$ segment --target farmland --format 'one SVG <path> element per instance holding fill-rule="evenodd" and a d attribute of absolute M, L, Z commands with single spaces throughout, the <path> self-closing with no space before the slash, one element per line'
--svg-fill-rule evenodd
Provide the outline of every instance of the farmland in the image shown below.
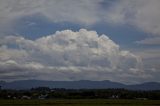
<path fill-rule="evenodd" d="M 30 100 L 22 100 L 19 99 L 15 100 L 0 100 L 0 106 L 160 106 L 160 100 L 126 100 L 118 99 L 120 100 L 106 99 L 52 99 L 40 100 L 36 99 Z"/>

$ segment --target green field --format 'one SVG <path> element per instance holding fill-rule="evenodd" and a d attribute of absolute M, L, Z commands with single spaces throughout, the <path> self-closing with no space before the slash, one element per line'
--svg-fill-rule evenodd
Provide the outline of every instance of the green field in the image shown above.
<path fill-rule="evenodd" d="M 160 106 L 160 100 L 114 100 L 98 99 L 70 99 L 72 100 L 67 99 L 63 99 L 57 100 L 58 99 L 53 100 L 55 99 L 51 99 L 49 100 L 0 100 L 0 106 Z"/>

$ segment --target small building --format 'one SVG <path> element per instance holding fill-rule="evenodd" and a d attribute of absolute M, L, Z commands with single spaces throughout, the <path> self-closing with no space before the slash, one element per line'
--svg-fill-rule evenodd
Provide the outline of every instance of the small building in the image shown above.
<path fill-rule="evenodd" d="M 45 95 L 41 95 L 37 98 L 40 99 L 46 99 L 48 95 L 47 94 Z"/>
<path fill-rule="evenodd" d="M 20 98 L 23 99 L 31 99 L 31 97 L 24 95 Z"/>
<path fill-rule="evenodd" d="M 113 95 L 109 98 L 112 99 L 119 99 L 119 96 L 117 95 Z"/>

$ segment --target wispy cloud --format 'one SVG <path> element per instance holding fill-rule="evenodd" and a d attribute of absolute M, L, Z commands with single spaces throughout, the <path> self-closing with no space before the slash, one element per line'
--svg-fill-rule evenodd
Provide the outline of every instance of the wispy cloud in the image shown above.
<path fill-rule="evenodd" d="M 160 45 L 160 37 L 150 37 L 152 38 L 147 38 L 143 40 L 139 41 L 136 41 L 137 44 L 150 45 Z"/>

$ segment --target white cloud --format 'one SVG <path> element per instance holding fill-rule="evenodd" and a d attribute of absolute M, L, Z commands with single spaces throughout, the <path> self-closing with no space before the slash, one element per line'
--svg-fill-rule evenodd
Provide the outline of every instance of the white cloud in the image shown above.
<path fill-rule="evenodd" d="M 77 33 L 70 30 L 58 31 L 55 34 L 44 37 L 39 38 L 35 40 L 29 40 L 22 37 L 8 36 L 3 39 L 2 45 L 0 49 L 0 59 L 1 63 L 5 63 L 4 65 L 5 67 L 7 63 L 7 70 L 12 72 L 12 66 L 17 67 L 21 71 L 28 72 L 24 70 L 30 70 L 29 73 L 34 73 L 35 77 L 34 78 L 44 79 L 57 80 L 78 80 L 82 79 L 97 80 L 102 80 L 109 79 L 115 81 L 120 78 L 123 83 L 127 76 L 129 82 L 133 82 L 129 78 L 129 76 L 136 77 L 141 77 L 141 74 L 145 72 L 142 69 L 141 63 L 141 59 L 135 55 L 127 51 L 120 50 L 119 45 L 116 44 L 110 39 L 105 35 L 100 36 L 94 31 L 88 31 L 84 29 L 80 29 Z M 126 75 L 124 77 L 120 76 L 120 72 Z M 16 47 L 10 47 L 9 44 L 16 45 Z M 2 69 L 1 72 L 6 73 Z M 16 63 L 14 65 L 11 63 Z M 11 64 L 11 67 L 8 65 Z M 16 70 L 15 73 L 16 75 Z M 27 77 L 30 78 L 32 77 Z"/>

